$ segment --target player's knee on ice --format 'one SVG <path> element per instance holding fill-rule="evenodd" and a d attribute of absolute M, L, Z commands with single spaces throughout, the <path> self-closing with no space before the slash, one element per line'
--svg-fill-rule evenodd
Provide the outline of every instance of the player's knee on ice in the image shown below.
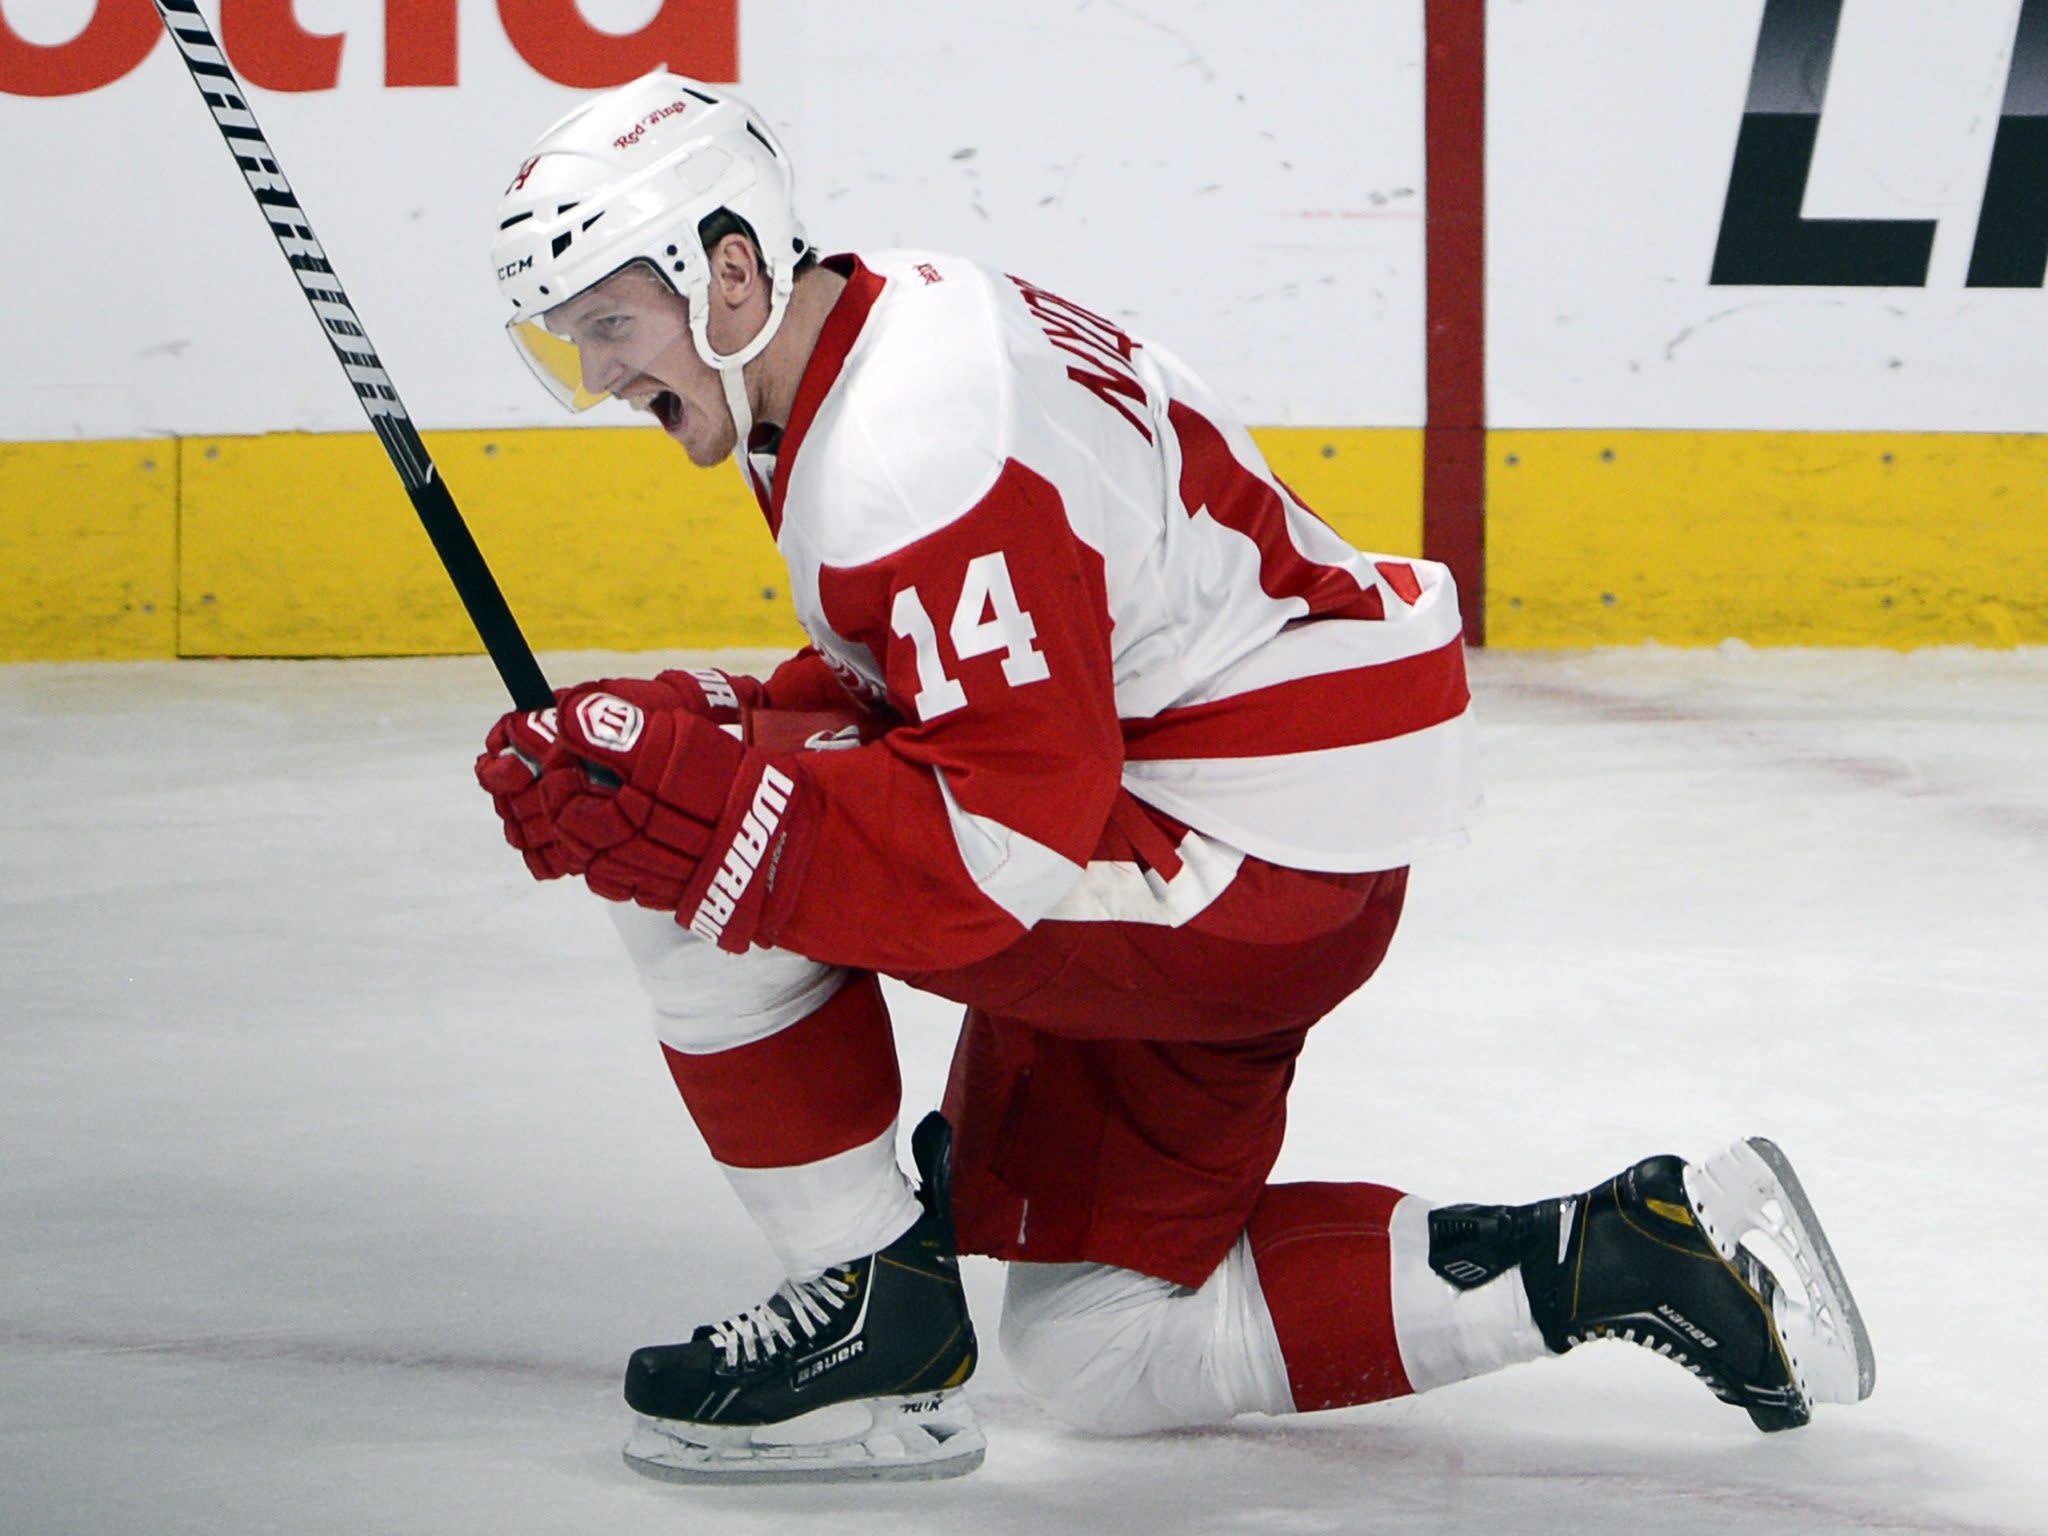
<path fill-rule="evenodd" d="M 656 1030 L 664 1046 L 689 1054 L 732 1050 L 777 1033 L 817 1011 L 845 983 L 848 972 L 785 951 L 755 950 L 743 956 L 730 955 L 681 928 L 671 915 L 615 902 L 607 906 L 654 1006 Z"/>
<path fill-rule="evenodd" d="M 1122 1435 L 1223 1422 L 1244 1411 L 1293 1412 L 1286 1368 L 1258 1284 L 1248 1243 L 1242 1239 L 1206 1283 L 1195 1291 L 1131 1271 L 1098 1264 L 1010 1264 L 998 1337 L 1003 1354 L 1020 1386 L 1048 1414 L 1091 1434 Z"/>

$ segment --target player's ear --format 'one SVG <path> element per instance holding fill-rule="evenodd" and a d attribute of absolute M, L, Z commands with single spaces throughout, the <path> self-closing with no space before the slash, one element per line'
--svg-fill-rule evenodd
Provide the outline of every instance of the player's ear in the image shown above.
<path fill-rule="evenodd" d="M 718 240 L 708 255 L 714 291 L 729 307 L 738 308 L 764 280 L 761 265 L 752 241 L 743 233 L 731 232 Z"/>

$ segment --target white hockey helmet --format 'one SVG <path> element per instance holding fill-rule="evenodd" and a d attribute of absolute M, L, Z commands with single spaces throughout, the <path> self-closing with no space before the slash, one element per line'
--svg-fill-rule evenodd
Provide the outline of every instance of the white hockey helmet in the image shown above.
<path fill-rule="evenodd" d="M 782 322 L 799 260 L 811 249 L 793 207 L 793 169 L 776 135 L 745 102 L 715 87 L 659 69 L 584 103 L 553 125 L 530 150 L 501 201 L 492 258 L 500 289 L 514 309 L 506 327 L 519 351 L 552 394 L 571 410 L 585 410 L 607 396 L 588 391 L 576 344 L 546 327 L 549 312 L 634 262 L 645 264 L 686 300 L 690 330 L 698 355 L 720 372 L 743 449 L 751 424 L 740 369 L 765 348 Z M 730 354 L 715 352 L 706 332 L 711 272 L 698 232 L 704 220 L 722 209 L 740 218 L 752 230 L 770 280 L 770 313 L 760 333 Z"/>

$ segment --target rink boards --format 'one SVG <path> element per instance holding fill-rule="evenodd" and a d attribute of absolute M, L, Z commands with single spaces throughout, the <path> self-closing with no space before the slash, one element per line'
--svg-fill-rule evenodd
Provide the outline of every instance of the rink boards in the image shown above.
<path fill-rule="evenodd" d="M 1512 649 L 1634 643 L 1924 646 L 2048 644 L 2048 442 L 2033 434 L 1497 430 L 1488 435 L 1487 642 Z M 0 445 L 0 660 L 465 653 L 479 649 L 465 617 L 374 437 L 331 433 Z M 657 432 L 628 429 L 429 432 L 429 446 L 532 644 L 541 649 L 799 644 L 777 553 L 737 473 L 696 470 Z M 1279 474 L 1311 506 L 1362 548 L 1413 554 L 1421 550 L 1421 432 L 1409 428 L 1269 428 L 1256 434 Z"/>
<path fill-rule="evenodd" d="M 795 156 L 808 232 L 829 251 L 920 245 L 1023 273 L 1185 358 L 1248 423 L 1301 495 L 1362 546 L 1452 560 L 1489 645 L 1527 649 L 1627 642 L 1914 645 L 2048 642 L 2048 374 L 2038 363 L 2048 289 L 2048 0 L 1707 0 L 1336 6 L 1325 0 L 1229 0 L 1178 9 L 1171 27 L 1132 6 L 815 8 L 741 0 L 450 0 L 346 17 L 316 34 L 225 7 L 221 39 L 409 408 L 430 432 L 450 485 L 537 646 L 776 645 L 795 638 L 772 551 L 734 475 L 692 473 L 658 436 L 593 426 L 574 433 L 510 355 L 486 256 L 498 194 L 536 132 L 593 87 L 679 57 L 755 97 Z M 11 252 L 0 407 L 0 659 L 470 650 L 468 627 L 185 74 L 144 9 L 71 1 L 12 10 L 0 34 L 0 136 L 39 150 L 0 161 L 0 193 L 51 229 L 104 230 L 112 208 L 149 231 L 145 264 L 120 240 L 21 239 Z"/>

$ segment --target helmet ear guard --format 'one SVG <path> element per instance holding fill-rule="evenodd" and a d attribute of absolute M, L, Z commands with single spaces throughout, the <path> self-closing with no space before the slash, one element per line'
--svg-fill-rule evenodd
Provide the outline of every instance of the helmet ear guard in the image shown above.
<path fill-rule="evenodd" d="M 560 120 L 534 146 L 502 198 L 492 259 L 500 289 L 515 311 L 508 326 L 519 351 L 554 396 L 572 409 L 585 409 L 605 396 L 585 389 L 580 359 L 568 378 L 569 361 L 548 341 L 569 345 L 541 322 L 546 314 L 637 260 L 646 262 L 682 297 L 688 309 L 690 334 L 701 358 L 721 373 L 742 444 L 751 423 L 739 370 L 769 343 L 782 321 L 800 260 L 811 249 L 793 208 L 793 170 L 780 142 L 744 101 L 699 82 L 658 70 L 581 105 Z M 770 285 L 770 312 L 760 332 L 729 354 L 716 352 L 706 332 L 711 276 L 702 234 L 708 219 L 727 212 L 752 234 Z"/>

